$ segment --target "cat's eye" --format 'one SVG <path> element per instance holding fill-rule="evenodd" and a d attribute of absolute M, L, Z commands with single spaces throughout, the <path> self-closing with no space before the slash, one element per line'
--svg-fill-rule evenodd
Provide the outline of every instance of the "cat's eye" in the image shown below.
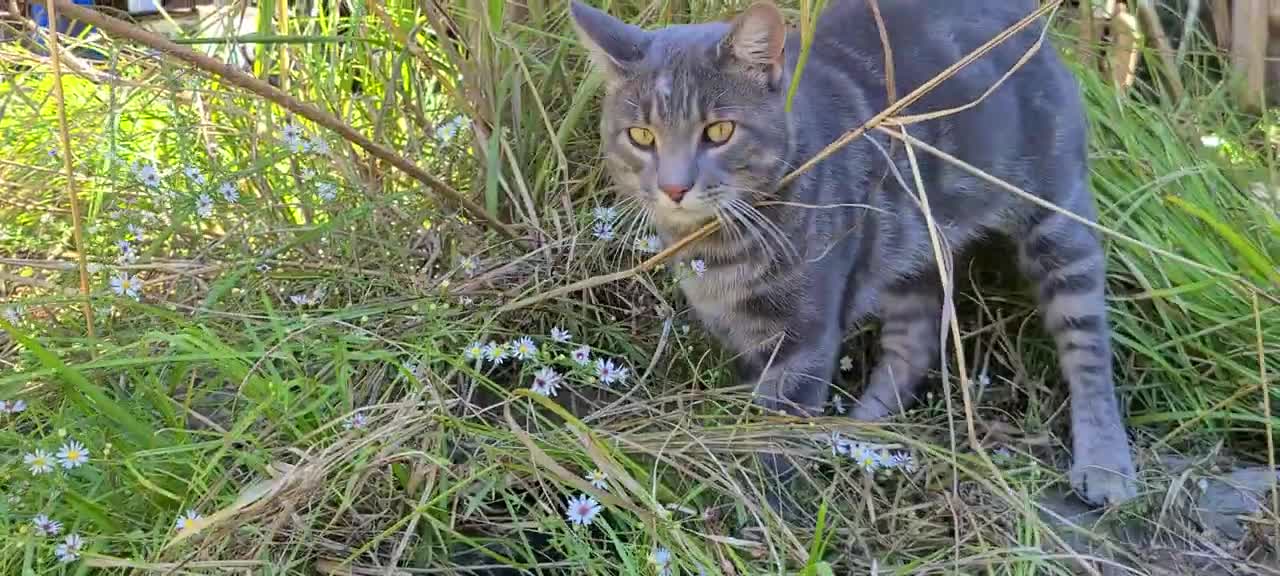
<path fill-rule="evenodd" d="M 708 141 L 715 144 L 723 144 L 733 135 L 735 125 L 732 121 L 719 121 L 708 126 L 705 130 L 705 136 Z"/>
<path fill-rule="evenodd" d="M 655 136 L 651 130 L 641 127 L 632 127 L 628 129 L 628 135 L 631 141 L 637 146 L 643 148 L 647 148 L 652 146 L 655 140 Z"/>

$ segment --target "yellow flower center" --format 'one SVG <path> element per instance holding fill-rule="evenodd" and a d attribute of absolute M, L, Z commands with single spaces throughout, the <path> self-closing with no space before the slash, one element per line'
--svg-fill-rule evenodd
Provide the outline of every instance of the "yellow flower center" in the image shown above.
<path fill-rule="evenodd" d="M 67 460 L 74 461 L 79 460 L 81 456 L 79 451 L 72 450 L 68 452 L 66 456 Z"/>

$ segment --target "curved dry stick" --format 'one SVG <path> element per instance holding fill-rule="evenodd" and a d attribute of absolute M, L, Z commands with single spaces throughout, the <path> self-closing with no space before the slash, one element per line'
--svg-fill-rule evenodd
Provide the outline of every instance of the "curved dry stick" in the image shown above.
<path fill-rule="evenodd" d="M 59 133 L 65 177 L 65 185 L 71 212 L 74 244 L 77 252 L 77 264 L 82 302 L 82 309 L 85 316 L 87 336 L 91 339 L 95 337 L 94 312 L 90 299 L 89 277 L 84 240 L 82 214 L 74 180 L 73 161 L 70 143 L 61 72 L 61 55 L 62 49 L 59 44 L 59 33 L 57 29 L 58 15 L 56 0 L 46 0 L 46 8 L 51 25 L 48 30 L 48 34 L 53 81 L 53 89 L 59 125 Z"/>
<path fill-rule="evenodd" d="M 285 92 L 226 63 L 177 44 L 166 38 L 92 9 L 74 4 L 69 0 L 47 0 L 67 16 L 97 27 L 108 33 L 129 39 L 172 56 L 206 72 L 219 76 L 227 83 L 242 88 L 335 132 L 348 141 L 365 150 L 371 155 L 396 167 L 409 176 L 425 184 L 449 202 L 461 207 L 471 216 L 509 239 L 521 242 L 515 231 L 443 181 L 433 176 L 412 162 L 386 147 L 371 140 L 332 114 L 312 104 L 300 101 Z"/>

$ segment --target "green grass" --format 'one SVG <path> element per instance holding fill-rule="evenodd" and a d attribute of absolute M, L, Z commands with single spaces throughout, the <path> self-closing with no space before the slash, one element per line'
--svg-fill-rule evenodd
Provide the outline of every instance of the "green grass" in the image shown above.
<path fill-rule="evenodd" d="M 733 574 L 925 573 L 1065 574 L 1074 563 L 1051 550 L 1053 539 L 1029 502 L 1063 479 L 1066 417 L 1050 346 L 1023 292 L 980 291 L 961 303 L 970 378 L 986 375 L 976 410 L 986 448 L 1000 451 L 997 475 L 963 446 L 954 451 L 943 387 L 898 423 L 872 427 L 829 417 L 811 425 L 758 415 L 730 380 L 724 358 L 692 322 L 667 269 L 502 316 L 493 311 L 505 302 L 637 262 L 630 239 L 599 242 L 591 234 L 593 208 L 614 203 L 600 165 L 595 130 L 600 78 L 589 76 L 559 3 L 531 2 L 524 16 L 504 2 L 470 3 L 482 12 L 421 13 L 414 2 L 390 1 L 387 15 L 424 50 L 408 51 L 366 2 L 344 23 L 326 2 L 313 17 L 294 14 L 284 35 L 269 17 L 258 20 L 255 74 L 277 74 L 280 49 L 290 52 L 289 92 L 323 107 L 467 193 L 536 243 L 531 251 L 512 245 L 438 203 L 424 186 L 255 97 L 125 44 L 95 41 L 119 83 L 93 83 L 70 73 L 64 78 L 77 187 L 83 204 L 97 337 L 88 339 L 80 311 L 49 67 L 14 44 L 0 46 L 0 295 L 21 320 L 0 327 L 0 399 L 24 399 L 25 412 L 0 416 L 0 574 L 79 573 L 97 565 L 112 573 L 381 573 L 386 566 L 437 570 L 456 565 L 510 565 L 538 574 L 645 574 L 655 548 L 667 547 L 683 573 Z M 1275 203 L 1252 190 L 1271 171 L 1270 124 L 1233 112 L 1222 85 L 1188 73 L 1195 98 L 1172 104 L 1119 97 L 1091 71 L 1080 69 L 1093 127 L 1093 171 L 1104 226 L 1145 243 L 1109 242 L 1119 382 L 1146 472 L 1143 499 L 1116 512 L 1121 517 L 1154 517 L 1172 488 L 1151 459 L 1152 453 L 1218 454 L 1255 465 L 1266 462 L 1262 391 L 1280 372 L 1280 228 Z M 816 521 L 785 521 L 761 508 L 751 453 L 778 444 L 806 461 L 816 490 L 799 496 Z M 837 429 L 871 443 L 912 451 L 919 470 L 866 475 L 810 437 Z M 611 9 L 639 23 L 716 18 L 728 11 L 715 3 L 621 4 Z M 596 468 L 611 477 L 601 516 L 588 529 L 565 524 L 565 500 L 587 490 L 583 476 Z M 539 357 L 494 368 L 463 357 L 469 342 L 534 337 Z M 29 520 L 44 512 L 87 540 L 83 560 L 63 567 L 54 560 L 55 540 L 35 536 Z M 55 452 L 68 438 L 83 442 L 92 455 L 85 467 L 33 476 L 21 459 L 37 449 Z M 624 386 L 603 387 L 568 356 L 579 343 L 631 370 Z M 554 402 L 524 391 L 543 364 L 567 375 Z M 281 138 L 287 123 L 327 142 L 328 154 L 290 151 Z M 866 337 L 854 335 L 845 394 L 857 392 L 866 361 Z M 109 280 L 122 272 L 146 280 L 139 300 L 113 294 Z M 189 509 L 208 520 L 195 533 L 178 536 L 174 522 Z M 132 171 L 136 163 L 159 166 L 163 183 L 149 188 Z M 433 33 L 452 20 L 466 49 Z M 1218 271 L 1214 274 L 1147 250 L 1161 248 Z M 555 343 L 547 336 L 554 325 L 573 332 L 574 344 Z M 121 266 L 118 240 L 129 240 L 138 258 Z M 214 200 L 210 216 L 196 213 L 202 193 Z M 234 182 L 239 200 L 225 201 L 218 188 Z M 1224 139 L 1221 149 L 1200 145 L 1207 133 Z M 183 175 L 185 166 L 198 168 L 204 184 Z M 290 296 L 319 295 L 301 307 Z"/>

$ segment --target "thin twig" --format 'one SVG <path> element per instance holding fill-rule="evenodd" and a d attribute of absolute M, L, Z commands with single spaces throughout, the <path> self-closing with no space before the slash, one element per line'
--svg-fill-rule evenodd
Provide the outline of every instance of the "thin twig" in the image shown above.
<path fill-rule="evenodd" d="M 869 5 L 876 23 L 884 55 L 884 60 L 886 95 L 886 103 L 890 105 L 894 104 L 897 96 L 895 74 L 894 54 L 889 40 L 886 26 L 877 0 L 870 0 Z"/>
<path fill-rule="evenodd" d="M 1266 360 L 1266 350 L 1262 328 L 1258 296 L 1255 292 L 1252 296 L 1252 304 L 1255 327 L 1260 383 L 1263 398 L 1262 402 L 1267 451 L 1268 471 L 1276 471 L 1276 461 L 1269 387 Z M 1280 552 L 1280 484 L 1278 484 L 1276 473 L 1269 474 L 1271 491 L 1271 506 L 1273 533 L 1272 549 Z"/>
<path fill-rule="evenodd" d="M 365 150 L 373 156 L 394 166 L 411 177 L 425 184 L 449 202 L 461 207 L 471 216 L 509 239 L 521 242 L 515 231 L 443 181 L 428 173 L 412 162 L 388 148 L 371 140 L 332 114 L 312 104 L 298 100 L 289 94 L 226 63 L 179 45 L 164 37 L 92 9 L 74 4 L 69 0 L 46 0 L 51 6 L 56 5 L 68 15 L 111 34 L 126 38 L 168 54 L 197 68 L 220 77 L 226 82 L 249 91 L 337 133 L 345 139 Z"/>
<path fill-rule="evenodd" d="M 72 217 L 73 236 L 76 249 L 83 311 L 85 318 L 87 336 L 91 339 L 95 338 L 94 317 L 90 296 L 89 275 L 84 244 L 82 215 L 74 182 L 72 150 L 71 150 L 62 81 L 59 42 L 57 0 L 45 0 L 50 23 L 48 34 L 53 80 L 53 89 L 59 124 L 59 133 L 66 189 Z"/>

